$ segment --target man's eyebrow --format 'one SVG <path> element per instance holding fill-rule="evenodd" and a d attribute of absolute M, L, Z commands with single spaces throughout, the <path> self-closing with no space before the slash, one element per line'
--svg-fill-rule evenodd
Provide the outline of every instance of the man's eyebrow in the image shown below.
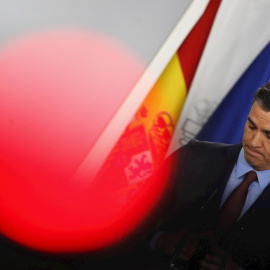
<path fill-rule="evenodd" d="M 251 117 L 249 117 L 247 118 L 250 123 L 255 127 L 257 128 L 256 124 L 249 118 Z M 269 135 L 270 134 L 270 130 L 262 130 L 263 132 Z"/>
<path fill-rule="evenodd" d="M 248 118 L 247 118 L 250 123 L 256 127 L 256 125 L 250 118 L 249 116 Z"/>

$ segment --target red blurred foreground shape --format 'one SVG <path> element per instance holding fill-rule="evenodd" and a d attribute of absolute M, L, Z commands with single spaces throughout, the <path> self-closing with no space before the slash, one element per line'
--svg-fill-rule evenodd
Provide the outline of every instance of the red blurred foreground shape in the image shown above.
<path fill-rule="evenodd" d="M 112 189 L 106 180 L 106 186 L 102 185 L 102 180 L 88 184 L 84 188 L 69 181 L 93 145 L 134 85 L 143 69 L 139 61 L 120 46 L 108 38 L 92 32 L 79 30 L 65 30 L 36 33 L 7 44 L 0 50 L 0 222 L 0 230 L 3 235 L 27 247 L 41 251 L 63 253 L 99 250 L 116 244 L 133 232 L 150 212 L 161 189 L 163 184 L 156 181 L 154 185 L 150 182 L 131 201 L 125 193 Z M 111 181 L 119 181 L 112 176 Z M 128 190 L 127 182 L 123 190 Z"/>

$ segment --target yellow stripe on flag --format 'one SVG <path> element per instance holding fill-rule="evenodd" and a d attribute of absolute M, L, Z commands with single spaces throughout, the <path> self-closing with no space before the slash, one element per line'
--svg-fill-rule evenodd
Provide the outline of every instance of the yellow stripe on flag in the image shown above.
<path fill-rule="evenodd" d="M 185 82 L 179 61 L 177 55 L 174 55 L 155 85 L 145 100 L 136 114 L 136 121 L 130 125 L 131 128 L 140 124 L 143 124 L 148 136 L 148 141 L 152 155 L 155 168 L 160 165 L 164 158 L 176 124 L 186 98 L 187 92 Z"/>
<path fill-rule="evenodd" d="M 164 111 L 168 113 L 172 118 L 174 126 L 178 119 L 179 114 L 182 109 L 187 93 L 185 82 L 183 75 L 177 55 L 175 54 L 153 88 L 137 112 L 138 116 L 143 107 L 147 108 L 149 115 L 146 120 L 144 124 L 146 129 L 149 130 L 151 127 L 153 121 L 158 113 Z"/>
<path fill-rule="evenodd" d="M 106 160 L 99 174 L 103 181 L 113 175 L 118 179 L 115 187 L 125 186 L 127 182 L 134 187 L 139 183 L 150 176 L 154 172 L 164 159 L 178 119 L 187 95 L 187 91 L 182 71 L 177 55 L 175 54 L 146 98 L 137 111 L 135 115 Z"/>

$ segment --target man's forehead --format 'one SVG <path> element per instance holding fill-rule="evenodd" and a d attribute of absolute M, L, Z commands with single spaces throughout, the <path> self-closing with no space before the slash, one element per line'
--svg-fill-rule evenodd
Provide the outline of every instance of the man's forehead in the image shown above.
<path fill-rule="evenodd" d="M 248 118 L 252 123 L 259 127 L 263 129 L 270 130 L 270 112 L 267 112 L 262 109 L 258 104 L 259 103 L 255 102 L 254 103 L 250 111 Z"/>

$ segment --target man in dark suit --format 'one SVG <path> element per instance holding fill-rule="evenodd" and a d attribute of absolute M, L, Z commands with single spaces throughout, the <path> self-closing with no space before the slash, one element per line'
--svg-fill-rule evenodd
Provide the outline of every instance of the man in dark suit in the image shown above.
<path fill-rule="evenodd" d="M 182 269 L 200 269 L 213 270 L 224 269 L 228 270 L 241 269 L 270 269 L 270 137 L 270 83 L 267 83 L 256 92 L 253 104 L 245 126 L 242 144 L 230 145 L 192 140 L 186 145 L 175 152 L 168 158 L 161 171 L 169 180 L 169 203 L 165 206 L 172 211 L 163 223 L 162 232 L 157 234 L 152 240 L 151 245 L 155 248 L 156 253 L 175 268 Z M 222 219 L 222 212 L 227 200 L 249 171 L 256 171 L 256 176 L 247 189 L 247 196 L 235 221 L 231 224 L 227 224 Z M 238 205 L 229 206 L 229 212 L 234 212 Z"/>

